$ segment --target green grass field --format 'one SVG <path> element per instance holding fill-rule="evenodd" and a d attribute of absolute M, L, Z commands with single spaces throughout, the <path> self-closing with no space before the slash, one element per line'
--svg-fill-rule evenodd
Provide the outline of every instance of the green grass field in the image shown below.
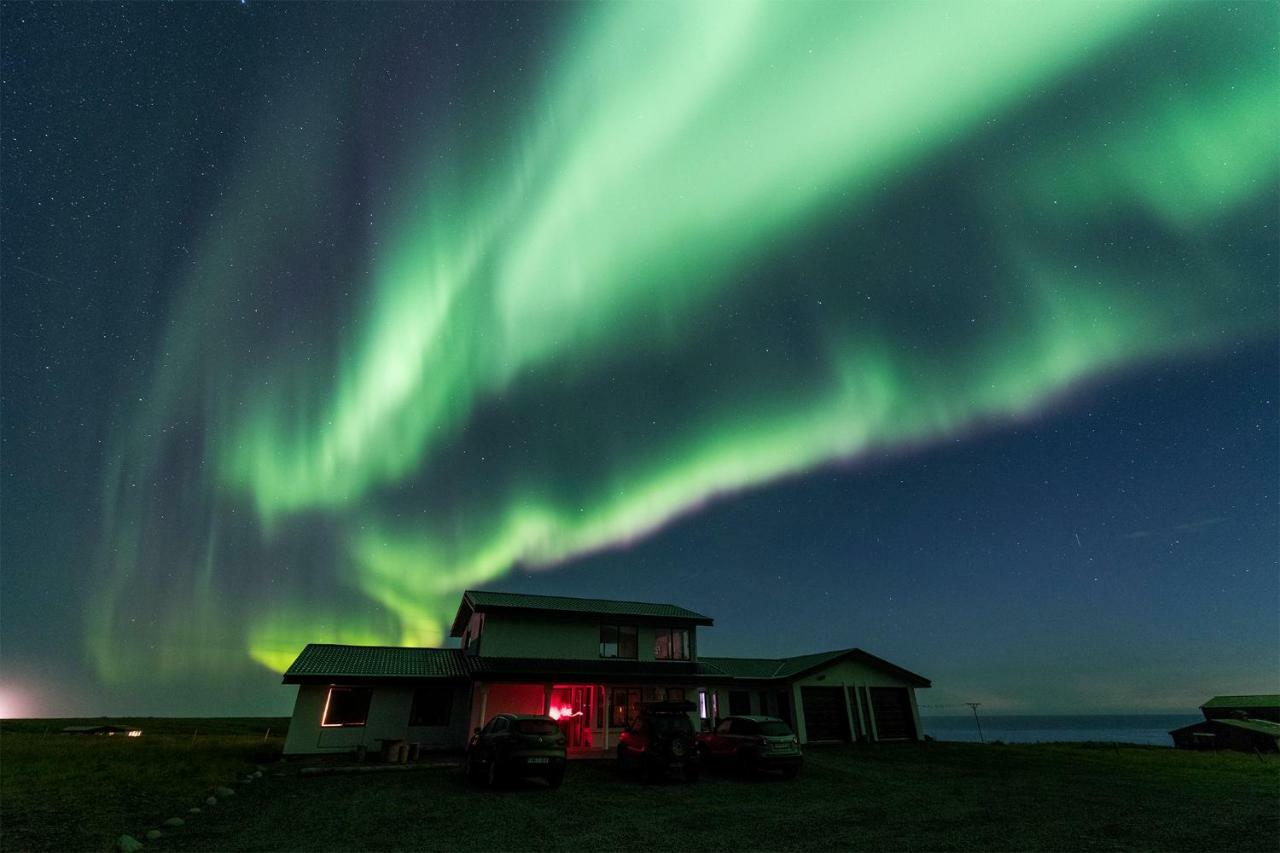
<path fill-rule="evenodd" d="M 1280 758 L 1237 754 L 1188 753 L 1156 748 L 1083 745 L 992 746 L 936 743 L 808 749 L 806 770 L 793 782 L 706 773 L 700 783 L 648 785 L 618 777 L 611 762 L 574 762 L 562 788 L 554 791 L 534 783 L 495 792 L 471 789 L 455 767 L 328 777 L 299 775 L 296 762 L 269 764 L 267 776 L 225 800 L 147 845 L 147 850 L 692 850 L 1280 850 Z M 264 745 L 261 732 L 273 721 L 245 721 L 240 734 L 230 730 L 189 746 L 191 725 L 183 721 L 187 735 L 158 733 L 133 744 L 105 738 L 75 740 L 3 728 L 3 849 L 107 849 L 123 831 L 137 836 L 200 800 L 211 785 L 228 782 L 281 745 L 274 736 Z"/>
<path fill-rule="evenodd" d="M 186 719 L 114 718 L 110 723 L 144 730 L 141 738 L 59 734 L 64 725 L 101 725 L 106 719 L 7 720 L 0 723 L 0 849 L 7 851 L 42 850 L 73 851 L 110 849 L 122 833 L 140 835 L 170 816 L 186 816 L 186 809 L 200 803 L 214 786 L 228 784 L 262 761 L 278 761 L 288 720 L 273 718 Z"/>

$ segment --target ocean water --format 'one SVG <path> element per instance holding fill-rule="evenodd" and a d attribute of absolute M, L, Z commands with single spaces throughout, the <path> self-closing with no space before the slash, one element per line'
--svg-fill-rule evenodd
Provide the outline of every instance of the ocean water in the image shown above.
<path fill-rule="evenodd" d="M 979 710 L 982 734 L 988 743 L 997 740 L 1009 743 L 1063 742 L 1109 742 L 1173 747 L 1169 731 L 1204 719 L 1200 714 L 1166 715 L 986 715 Z M 980 738 L 973 714 L 940 716 L 920 716 L 924 733 L 940 741 L 978 742 Z"/>

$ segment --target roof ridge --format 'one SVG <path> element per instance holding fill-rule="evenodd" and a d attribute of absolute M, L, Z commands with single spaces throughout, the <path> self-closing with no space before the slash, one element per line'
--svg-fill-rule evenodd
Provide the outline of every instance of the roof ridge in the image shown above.
<path fill-rule="evenodd" d="M 469 589 L 464 591 L 464 596 L 468 596 L 474 593 L 517 596 L 532 598 L 553 599 L 562 599 L 574 601 L 619 603 L 624 604 L 653 605 L 676 607 L 694 612 L 682 605 L 669 602 L 611 598 L 598 598 L 592 597 L 513 592 L 498 590 Z"/>
<path fill-rule="evenodd" d="M 375 645 L 344 643 L 307 643 L 305 648 L 316 647 L 359 649 L 431 651 L 452 652 L 461 652 L 461 649 L 452 647 L 431 647 L 388 645 Z"/>

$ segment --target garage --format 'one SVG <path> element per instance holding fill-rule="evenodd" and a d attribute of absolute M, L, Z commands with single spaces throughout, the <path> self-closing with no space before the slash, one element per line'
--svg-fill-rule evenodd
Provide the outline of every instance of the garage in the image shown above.
<path fill-rule="evenodd" d="M 801 696 L 807 741 L 830 740 L 849 741 L 848 720 L 844 700 L 844 690 L 839 687 L 810 687 L 806 686 L 801 688 Z"/>
<path fill-rule="evenodd" d="M 891 687 L 870 687 L 870 695 L 878 739 L 883 740 L 908 739 L 914 740 L 916 735 L 909 694 L 907 688 Z"/>

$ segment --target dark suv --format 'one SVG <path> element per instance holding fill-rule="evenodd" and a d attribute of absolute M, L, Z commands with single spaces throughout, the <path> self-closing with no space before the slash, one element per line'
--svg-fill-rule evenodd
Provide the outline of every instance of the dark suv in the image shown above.
<path fill-rule="evenodd" d="M 467 749 L 464 764 L 466 776 L 472 780 L 482 780 L 491 787 L 512 779 L 530 777 L 543 777 L 551 787 L 558 787 L 563 781 L 566 758 L 566 740 L 556 721 L 549 716 L 533 715 L 499 714 L 491 719 L 483 729 L 476 729 Z"/>
<path fill-rule="evenodd" d="M 690 714 L 696 709 L 692 702 L 685 701 L 648 702 L 641 707 L 640 714 L 620 736 L 617 752 L 619 769 L 624 773 L 639 769 L 647 780 L 658 780 L 670 771 L 679 770 L 687 781 L 697 781 L 701 769 L 695 733 Z"/>
<path fill-rule="evenodd" d="M 802 754 L 798 739 L 787 724 L 779 718 L 763 716 L 731 716 L 720 721 L 714 731 L 701 733 L 698 738 L 700 755 L 707 761 L 731 763 L 745 772 L 754 772 L 760 770 L 778 770 L 789 779 L 798 774 L 803 762 Z"/>

